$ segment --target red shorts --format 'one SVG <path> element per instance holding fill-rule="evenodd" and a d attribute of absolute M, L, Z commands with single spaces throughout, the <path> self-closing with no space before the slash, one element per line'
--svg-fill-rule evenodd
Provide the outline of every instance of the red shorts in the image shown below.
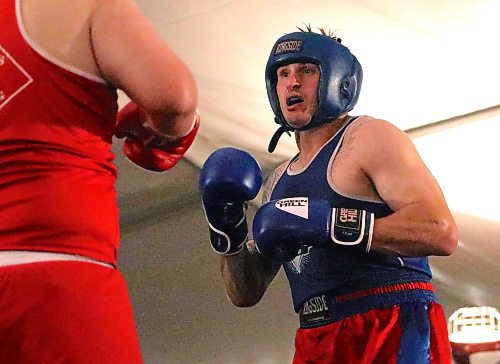
<path fill-rule="evenodd" d="M 125 282 L 120 272 L 114 269 L 86 262 L 63 262 L 59 261 L 16 265 L 0 268 L 0 363 L 72 363 L 76 364 L 117 363 L 137 364 L 142 362 L 138 339 L 131 306 Z"/>
<path fill-rule="evenodd" d="M 307 363 L 312 364 L 448 364 L 452 363 L 451 354 L 451 346 L 448 338 L 447 323 L 442 307 L 437 302 L 411 301 L 395 305 L 389 308 L 374 308 L 362 313 L 353 314 L 336 321 L 318 327 L 298 329 L 295 338 L 295 354 L 293 364 Z M 333 303 L 329 309 L 333 312 L 343 308 L 350 311 L 359 304 L 354 300 L 343 302 L 336 307 Z"/>

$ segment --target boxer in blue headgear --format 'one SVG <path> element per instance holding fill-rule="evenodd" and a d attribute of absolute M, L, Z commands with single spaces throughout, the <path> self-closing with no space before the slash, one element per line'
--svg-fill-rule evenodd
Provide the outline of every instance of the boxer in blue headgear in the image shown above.
<path fill-rule="evenodd" d="M 333 121 L 341 115 L 353 109 L 358 99 L 363 77 L 362 68 L 356 57 L 350 52 L 348 48 L 342 45 L 339 38 L 311 32 L 294 32 L 280 37 L 273 47 L 268 60 L 265 73 L 267 93 L 272 109 L 276 116 L 275 121 L 281 126 L 270 141 L 269 152 L 273 152 L 281 134 L 286 131 L 291 131 L 296 129 L 286 121 L 280 107 L 276 87 L 278 78 L 276 73 L 279 67 L 294 63 L 311 63 L 317 65 L 320 71 L 320 79 L 318 89 L 318 107 L 308 124 L 297 130 L 306 130 Z"/>
<path fill-rule="evenodd" d="M 338 40 L 327 35 L 305 32 L 287 34 L 279 39 L 273 47 L 266 69 L 267 92 L 281 129 L 271 143 L 273 148 L 282 130 L 294 131 L 299 151 L 297 155 L 279 166 L 267 180 L 263 190 L 263 202 L 255 214 L 252 224 L 253 240 L 248 240 L 245 203 L 256 196 L 261 183 L 259 166 L 248 153 L 226 148 L 216 151 L 206 162 L 200 176 L 200 186 L 213 249 L 221 255 L 222 274 L 228 296 L 235 306 L 244 307 L 256 305 L 282 266 L 290 285 L 294 308 L 299 316 L 300 329 L 296 333 L 294 363 L 408 363 L 417 364 L 452 363 L 445 314 L 435 298 L 427 255 L 450 255 L 457 246 L 457 229 L 439 186 L 423 162 L 407 135 L 389 122 L 367 116 L 352 117 L 348 115 L 358 98 L 362 75 L 358 61 Z"/>

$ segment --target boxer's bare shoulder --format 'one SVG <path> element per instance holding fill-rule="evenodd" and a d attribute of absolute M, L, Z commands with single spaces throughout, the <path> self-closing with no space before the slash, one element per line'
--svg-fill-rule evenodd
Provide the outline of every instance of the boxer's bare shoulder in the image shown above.
<path fill-rule="evenodd" d="M 263 189 L 262 202 L 264 203 L 270 200 L 270 197 L 273 190 L 275 186 L 283 174 L 286 170 L 290 162 L 290 160 L 286 160 L 286 161 L 282 163 L 271 172 L 264 185 Z"/>
<path fill-rule="evenodd" d="M 32 45 L 42 50 L 53 58 L 59 61 L 95 76 L 100 76 L 92 54 L 92 45 L 90 39 L 90 19 L 97 0 L 85 0 L 74 2 L 70 2 L 63 0 L 48 1 L 42 0 L 24 0 L 20 2 L 21 12 L 20 25 L 27 34 Z"/>
<path fill-rule="evenodd" d="M 361 116 L 347 128 L 341 147 L 335 159 L 335 164 L 338 165 L 344 164 L 347 160 L 350 163 L 361 160 L 369 160 L 377 157 L 376 151 L 383 151 L 389 148 L 392 148 L 394 143 L 408 142 L 409 138 L 406 133 L 391 123 L 382 119 L 378 119 L 368 116 Z"/>

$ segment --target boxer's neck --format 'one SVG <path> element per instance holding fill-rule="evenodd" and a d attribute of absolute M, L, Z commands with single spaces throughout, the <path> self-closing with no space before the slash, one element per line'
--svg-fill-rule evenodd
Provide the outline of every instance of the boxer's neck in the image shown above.
<path fill-rule="evenodd" d="M 344 126 L 349 119 L 349 115 L 345 114 L 332 122 L 324 124 L 312 129 L 298 132 L 296 132 L 296 140 L 300 153 L 299 157 L 294 164 L 294 168 L 300 168 L 307 165 L 321 147 Z"/>

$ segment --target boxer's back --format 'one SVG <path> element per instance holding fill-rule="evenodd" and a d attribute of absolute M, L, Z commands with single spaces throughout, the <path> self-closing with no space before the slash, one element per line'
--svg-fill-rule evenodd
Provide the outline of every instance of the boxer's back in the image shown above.
<path fill-rule="evenodd" d="M 132 0 L 0 0 L 2 12 L 2 30 L 0 40 L 0 250 L 35 250 L 78 254 L 109 262 L 115 261 L 118 244 L 118 216 L 115 187 L 116 169 L 112 162 L 111 142 L 115 131 L 117 104 L 117 89 L 121 89 L 144 111 L 152 125 L 166 135 L 184 135 L 193 125 L 196 91 L 194 80 L 189 70 L 170 48 Z"/>
<path fill-rule="evenodd" d="M 111 147 L 117 108 L 116 90 L 92 70 L 92 53 L 86 56 L 91 40 L 85 40 L 85 32 L 89 37 L 88 26 L 81 25 L 79 32 L 70 28 L 79 22 L 84 23 L 75 10 L 66 18 L 63 1 L 46 1 L 47 5 L 35 0 L 0 0 L 2 12 L 2 31 L 0 35 L 0 92 L 0 250 L 48 251 L 83 255 L 110 262 L 115 261 L 118 244 L 118 217 L 114 185 L 116 174 Z M 63 19 L 58 30 L 56 19 Z"/>

